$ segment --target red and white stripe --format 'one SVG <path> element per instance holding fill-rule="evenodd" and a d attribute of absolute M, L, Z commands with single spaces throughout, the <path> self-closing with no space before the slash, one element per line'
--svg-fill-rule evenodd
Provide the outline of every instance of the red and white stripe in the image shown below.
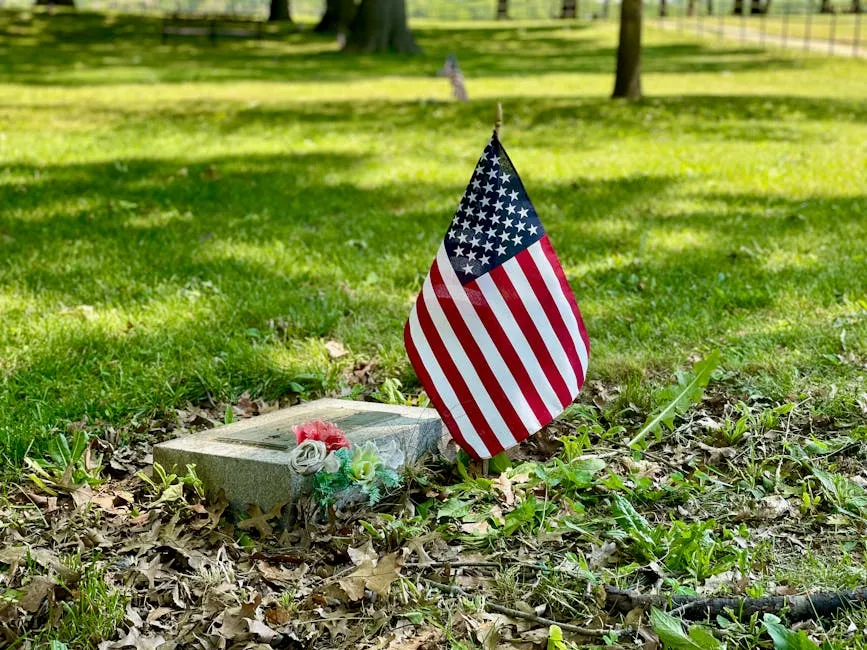
<path fill-rule="evenodd" d="M 488 458 L 515 445 L 546 426 L 574 400 L 584 382 L 589 354 L 589 341 L 580 312 L 547 235 L 517 255 L 466 285 L 461 285 L 442 245 L 406 325 L 404 336 L 410 359 L 425 389 L 458 444 L 477 459 Z"/>

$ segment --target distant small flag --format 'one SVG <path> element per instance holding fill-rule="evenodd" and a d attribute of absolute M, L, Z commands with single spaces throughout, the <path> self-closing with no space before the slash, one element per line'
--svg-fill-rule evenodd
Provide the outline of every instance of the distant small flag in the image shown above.
<path fill-rule="evenodd" d="M 585 380 L 589 351 L 589 341 L 580 311 L 549 240 L 518 175 L 495 131 L 477 166 L 405 326 L 404 337 L 407 352 L 421 382 L 457 444 L 475 459 L 489 458 L 517 444 L 552 422 L 577 396 Z"/>
<path fill-rule="evenodd" d="M 440 73 L 450 79 L 453 96 L 460 102 L 468 102 L 468 96 L 463 77 L 456 58 L 454 54 L 449 54 Z"/>

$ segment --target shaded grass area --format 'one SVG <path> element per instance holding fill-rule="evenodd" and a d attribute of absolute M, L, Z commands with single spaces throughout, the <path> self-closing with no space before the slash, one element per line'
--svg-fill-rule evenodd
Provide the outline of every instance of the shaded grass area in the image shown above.
<path fill-rule="evenodd" d="M 505 142 L 554 241 L 585 314 L 594 347 L 590 379 L 645 388 L 709 349 L 722 347 L 727 385 L 734 394 L 810 400 L 815 409 L 845 419 L 860 414 L 867 349 L 867 262 L 865 254 L 867 76 L 863 62 L 791 58 L 744 47 L 721 47 L 651 31 L 646 48 L 646 101 L 631 106 L 608 101 L 616 40 L 613 25 L 420 25 L 421 58 L 343 57 L 331 40 L 304 33 L 276 34 L 264 43 L 183 41 L 160 46 L 157 21 L 142 18 L 2 13 L 0 24 L 0 452 L 12 464 L 56 430 L 83 418 L 132 433 L 190 401 L 232 401 L 245 391 L 272 399 L 300 389 L 306 396 L 342 390 L 353 364 L 372 363 L 377 381 L 392 376 L 415 383 L 400 340 L 403 322 L 485 140 L 496 100 L 506 104 Z M 473 103 L 463 107 L 449 102 L 447 82 L 434 74 L 452 50 L 464 69 Z M 330 361 L 323 343 L 341 340 L 352 354 Z"/>

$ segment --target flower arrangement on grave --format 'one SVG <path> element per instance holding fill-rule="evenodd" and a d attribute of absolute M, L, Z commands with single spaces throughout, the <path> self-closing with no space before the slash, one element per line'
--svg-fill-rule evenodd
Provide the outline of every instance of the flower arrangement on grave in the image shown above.
<path fill-rule="evenodd" d="M 384 489 L 399 487 L 402 481 L 398 472 L 406 457 L 395 440 L 378 444 L 372 441 L 353 446 L 343 432 L 333 423 L 317 420 L 293 427 L 298 445 L 292 450 L 289 460 L 291 469 L 301 475 L 312 475 L 314 496 L 322 505 L 329 506 L 339 501 L 353 502 L 365 497 L 370 505 L 377 503 L 382 497 Z"/>

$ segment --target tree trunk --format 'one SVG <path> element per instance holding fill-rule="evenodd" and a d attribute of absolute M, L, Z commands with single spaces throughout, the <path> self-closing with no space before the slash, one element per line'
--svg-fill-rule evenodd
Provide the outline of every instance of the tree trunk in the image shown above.
<path fill-rule="evenodd" d="M 695 16 L 696 10 L 696 0 L 688 0 L 687 7 L 687 16 Z"/>
<path fill-rule="evenodd" d="M 621 12 L 615 86 L 613 93 L 613 98 L 624 98 L 633 100 L 641 98 L 641 82 L 640 73 L 641 51 L 642 11 L 642 0 L 623 0 L 621 4 Z"/>
<path fill-rule="evenodd" d="M 378 52 L 420 53 L 420 49 L 417 45 L 407 23 L 406 6 L 405 0 L 362 0 L 350 25 L 345 51 L 369 53 Z"/>
<path fill-rule="evenodd" d="M 269 13 L 268 22 L 292 22 L 290 11 L 289 0 L 270 0 Z"/>
<path fill-rule="evenodd" d="M 659 17 L 666 17 L 668 14 L 668 7 L 667 0 L 659 0 Z"/>
<path fill-rule="evenodd" d="M 706 5 L 707 16 L 713 15 L 713 0 L 707 0 Z"/>
<path fill-rule="evenodd" d="M 497 8 L 496 19 L 500 20 L 508 18 L 508 0 L 498 0 L 497 4 Z"/>
<path fill-rule="evenodd" d="M 563 0 L 562 5 L 560 19 L 573 19 L 577 17 L 577 0 Z"/>
<path fill-rule="evenodd" d="M 314 29 L 314 32 L 321 33 L 331 33 L 346 32 L 355 14 L 355 5 L 354 0 L 326 0 L 326 5 L 324 14 Z"/>
<path fill-rule="evenodd" d="M 822 14 L 829 14 L 834 13 L 834 9 L 831 0 L 822 0 L 819 12 Z"/>
<path fill-rule="evenodd" d="M 863 12 L 862 0 L 852 0 L 851 9 L 850 7 L 850 12 L 854 14 L 859 14 Z"/>
<path fill-rule="evenodd" d="M 744 0 L 735 0 L 733 7 L 733 15 L 742 15 L 744 12 Z"/>
<path fill-rule="evenodd" d="M 75 7 L 75 0 L 36 0 L 35 5 L 38 6 L 56 6 Z"/>
<path fill-rule="evenodd" d="M 603 0 L 601 15 L 602 19 L 607 19 L 609 14 L 610 0 Z"/>

